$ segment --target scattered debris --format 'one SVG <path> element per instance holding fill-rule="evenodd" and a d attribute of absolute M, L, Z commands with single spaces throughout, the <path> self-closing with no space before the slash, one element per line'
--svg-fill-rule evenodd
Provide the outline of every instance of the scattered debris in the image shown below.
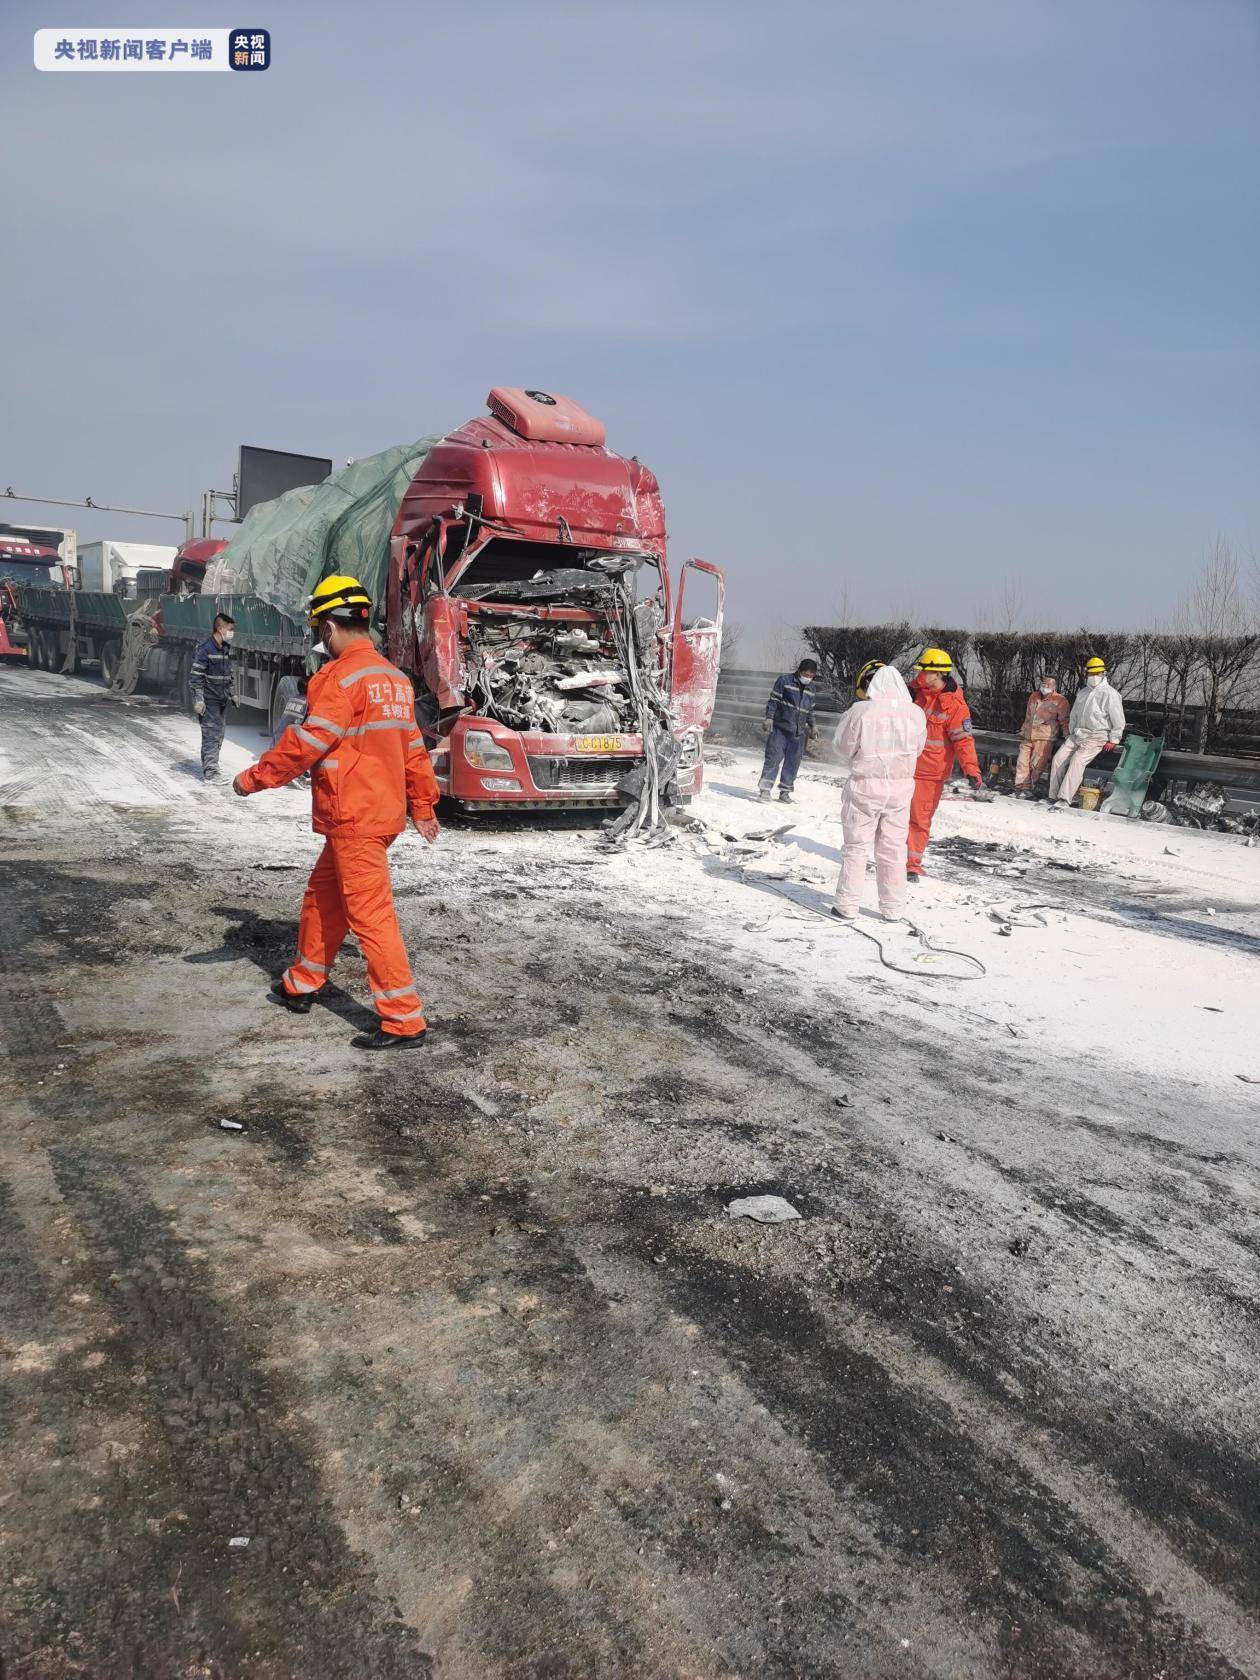
<path fill-rule="evenodd" d="M 475 1091 L 470 1090 L 465 1093 L 468 1100 L 481 1112 L 489 1117 L 497 1117 L 500 1112 L 499 1106 Z"/>
<path fill-rule="evenodd" d="M 250 1537 L 246 1536 L 234 1536 L 229 1539 L 228 1545 L 231 1549 L 246 1549 L 250 1544 Z"/>
<path fill-rule="evenodd" d="M 1255 1076 L 1239 1073 L 1235 1077 L 1244 1083 L 1260 1085 L 1260 1076 Z"/>
<path fill-rule="evenodd" d="M 939 1140 L 948 1143 L 955 1143 L 957 1140 L 943 1130 L 939 1130 L 937 1135 Z"/>
<path fill-rule="evenodd" d="M 1014 1257 L 1022 1257 L 1029 1253 L 1031 1245 L 1030 1239 L 1023 1237 L 1015 1237 L 1008 1243 L 1008 1250 Z"/>
<path fill-rule="evenodd" d="M 1009 923 L 1002 923 L 998 929 L 999 935 L 1010 937 L 1013 932 L 1013 926 Z"/>
<path fill-rule="evenodd" d="M 735 1199 L 724 1210 L 732 1218 L 746 1217 L 760 1223 L 775 1224 L 802 1219 L 802 1215 L 793 1205 L 781 1197 L 772 1195 L 762 1195 Z"/>
<path fill-rule="evenodd" d="M 1049 926 L 1046 911 L 1066 921 L 1066 912 L 1062 906 L 1051 903 L 1021 904 L 1016 903 L 994 908 L 989 911 L 990 918 L 1000 923 L 999 932 L 1007 935 L 1015 928 L 1044 928 Z"/>
<path fill-rule="evenodd" d="M 221 1119 L 219 1122 L 219 1128 L 223 1130 L 235 1132 L 244 1132 L 246 1128 L 243 1123 L 235 1120 L 227 1119 Z"/>
<path fill-rule="evenodd" d="M 834 1105 L 841 1108 L 851 1106 L 851 1099 L 848 1094 L 835 1096 L 833 1099 Z"/>
<path fill-rule="evenodd" d="M 1219 1006 L 1202 1005 L 1201 1008 L 1208 1012 L 1219 1013 L 1224 1013 L 1223 1007 Z"/>

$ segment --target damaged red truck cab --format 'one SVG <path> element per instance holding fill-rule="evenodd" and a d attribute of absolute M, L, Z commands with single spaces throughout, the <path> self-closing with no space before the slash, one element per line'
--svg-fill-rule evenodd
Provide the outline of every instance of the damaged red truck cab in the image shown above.
<path fill-rule="evenodd" d="M 720 656 L 723 573 L 703 560 L 688 560 L 674 583 L 667 568 L 665 515 L 657 480 L 645 466 L 606 449 L 604 425 L 568 399 L 538 391 L 497 388 L 489 395 L 490 414 L 467 423 L 432 446 L 404 495 L 391 537 L 387 605 L 390 658 L 416 678 L 418 714 L 442 792 L 469 809 L 620 804 L 619 783 L 645 759 L 645 738 L 670 735 L 676 793 L 685 799 L 699 790 L 703 773 L 703 733 L 712 715 Z M 695 614 L 702 585 L 707 616 L 684 617 L 684 608 Z"/>

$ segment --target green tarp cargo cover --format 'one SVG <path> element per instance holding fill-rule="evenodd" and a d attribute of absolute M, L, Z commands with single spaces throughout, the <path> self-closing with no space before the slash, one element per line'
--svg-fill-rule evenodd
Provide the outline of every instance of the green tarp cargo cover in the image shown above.
<path fill-rule="evenodd" d="M 296 489 L 270 502 L 253 507 L 229 545 L 210 562 L 202 589 L 205 596 L 255 595 L 297 621 L 304 617 L 306 600 L 322 577 L 343 573 L 358 577 L 380 608 L 384 596 L 389 554 L 389 537 L 405 491 L 429 449 L 441 438 L 430 437 L 352 462 L 317 485 Z"/>

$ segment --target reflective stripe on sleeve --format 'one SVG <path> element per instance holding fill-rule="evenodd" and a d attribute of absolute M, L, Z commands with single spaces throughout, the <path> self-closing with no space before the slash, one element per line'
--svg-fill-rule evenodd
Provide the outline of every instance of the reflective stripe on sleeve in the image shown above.
<path fill-rule="evenodd" d="M 309 745 L 326 750 L 330 744 L 310 734 L 300 725 L 294 725 L 294 730 L 297 736 Z"/>
<path fill-rule="evenodd" d="M 422 736 L 418 735 L 408 743 L 408 753 L 412 752 L 424 746 L 424 741 Z"/>
<path fill-rule="evenodd" d="M 346 733 L 345 727 L 319 716 L 309 715 L 303 721 L 310 726 L 324 729 L 336 737 L 340 737 Z"/>
<path fill-rule="evenodd" d="M 325 757 L 314 766 L 315 769 L 326 770 L 339 768 L 339 760 L 335 758 Z"/>

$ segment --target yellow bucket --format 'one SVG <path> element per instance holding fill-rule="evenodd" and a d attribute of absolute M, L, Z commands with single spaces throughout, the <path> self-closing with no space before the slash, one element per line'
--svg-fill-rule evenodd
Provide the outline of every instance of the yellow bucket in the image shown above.
<path fill-rule="evenodd" d="M 1095 787 L 1086 787 L 1081 789 L 1079 798 L 1081 810 L 1097 811 L 1102 795 L 1102 789 Z"/>

